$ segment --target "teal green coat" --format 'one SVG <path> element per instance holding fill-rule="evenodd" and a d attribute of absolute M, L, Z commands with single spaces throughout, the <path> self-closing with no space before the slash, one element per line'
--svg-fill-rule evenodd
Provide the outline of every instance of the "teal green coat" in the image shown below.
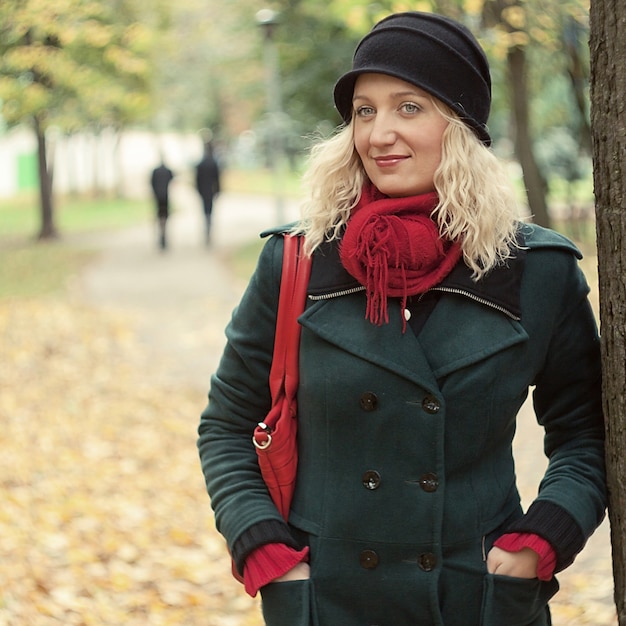
<path fill-rule="evenodd" d="M 491 287 L 473 286 L 463 264 L 441 285 L 436 304 L 417 332 L 402 329 L 399 301 L 390 301 L 390 323 L 377 327 L 365 319 L 365 295 L 337 262 L 330 246 L 316 252 L 307 307 L 300 319 L 302 326 L 299 395 L 299 474 L 288 527 L 283 524 L 263 485 L 250 437 L 255 425 L 266 414 L 270 400 L 267 381 L 271 358 L 282 254 L 282 236 L 269 238 L 249 286 L 227 330 L 228 344 L 211 385 L 208 404 L 199 427 L 199 451 L 218 526 L 239 564 L 258 545 L 275 541 L 310 546 L 311 581 L 270 584 L 262 590 L 264 615 L 268 626 L 542 626 L 550 623 L 547 602 L 558 588 L 558 583 L 488 575 L 484 557 L 496 538 L 508 530 L 540 534 L 556 548 L 559 569 L 568 566 L 604 516 L 605 488 L 598 335 L 587 297 L 588 287 L 577 265 L 578 250 L 562 236 L 537 227 L 523 226 L 523 250 Z M 545 452 L 550 461 L 536 500 L 526 513 L 521 510 L 511 449 L 517 414 L 532 387 L 537 420 L 546 428 Z"/>

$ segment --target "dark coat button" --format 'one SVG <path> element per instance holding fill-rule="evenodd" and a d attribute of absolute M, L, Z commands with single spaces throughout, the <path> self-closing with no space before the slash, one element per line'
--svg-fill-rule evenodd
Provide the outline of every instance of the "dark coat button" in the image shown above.
<path fill-rule="evenodd" d="M 431 493 L 435 492 L 438 488 L 439 484 L 437 475 L 433 473 L 426 473 L 420 477 L 419 482 L 420 487 L 427 493 Z"/>
<path fill-rule="evenodd" d="M 378 404 L 378 399 L 375 393 L 371 392 L 366 392 L 360 397 L 360 402 L 361 408 L 365 411 L 372 411 L 376 409 Z"/>
<path fill-rule="evenodd" d="M 435 396 L 427 395 L 422 402 L 422 407 L 424 411 L 430 414 L 435 414 L 440 410 L 441 406 L 439 402 Z"/>
<path fill-rule="evenodd" d="M 373 470 L 368 470 L 363 474 L 362 478 L 362 482 L 365 488 L 369 490 L 373 490 L 377 489 L 380 485 L 381 481 L 381 476 L 377 471 Z"/>
<path fill-rule="evenodd" d="M 436 556 L 432 553 L 424 553 L 419 556 L 418 562 L 419 566 L 423 571 L 428 572 L 432 571 L 436 565 Z"/>
<path fill-rule="evenodd" d="M 376 552 L 369 550 L 363 550 L 359 556 L 359 561 L 361 566 L 365 569 L 374 569 L 378 566 L 379 562 L 379 558 Z"/>

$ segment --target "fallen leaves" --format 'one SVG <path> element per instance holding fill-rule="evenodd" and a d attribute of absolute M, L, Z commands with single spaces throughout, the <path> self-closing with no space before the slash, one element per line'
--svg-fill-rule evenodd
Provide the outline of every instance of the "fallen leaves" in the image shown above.
<path fill-rule="evenodd" d="M 203 484 L 195 446 L 197 420 L 205 398 L 196 390 L 172 389 L 152 381 L 165 379 L 160 370 L 168 364 L 147 359 L 130 319 L 52 298 L 48 299 L 3 301 L 0 305 L 0 341 L 4 353 L 0 366 L 0 451 L 4 459 L 0 469 L 0 486 L 3 502 L 0 514 L 0 625 L 13 626 L 81 625 L 150 625 L 257 626 L 262 623 L 257 602 L 244 595 L 240 585 L 232 579 L 223 541 L 213 527 L 213 517 Z"/>

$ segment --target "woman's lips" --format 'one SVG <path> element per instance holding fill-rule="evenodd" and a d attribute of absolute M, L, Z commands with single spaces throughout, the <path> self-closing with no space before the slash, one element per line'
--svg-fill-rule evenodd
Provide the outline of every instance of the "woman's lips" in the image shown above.
<path fill-rule="evenodd" d="M 407 157 L 400 155 L 389 155 L 385 156 L 374 157 L 373 161 L 374 160 L 378 167 L 385 168 L 392 167 L 397 165 L 409 157 Z"/>

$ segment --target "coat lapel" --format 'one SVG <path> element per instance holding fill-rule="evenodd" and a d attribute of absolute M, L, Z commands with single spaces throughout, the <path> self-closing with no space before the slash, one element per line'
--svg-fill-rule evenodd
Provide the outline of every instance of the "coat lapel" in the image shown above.
<path fill-rule="evenodd" d="M 510 318 L 498 311 L 461 295 L 443 294 L 419 336 L 419 340 L 435 377 L 440 378 L 454 371 L 471 365 L 507 348 L 527 340 L 528 336 L 521 323 Z"/>
<path fill-rule="evenodd" d="M 461 262 L 442 283 L 443 287 L 465 294 L 443 293 L 417 338 L 409 327 L 403 334 L 400 307 L 396 298 L 389 301 L 389 323 L 377 327 L 365 319 L 365 296 L 363 292 L 349 293 L 355 288 L 359 288 L 357 281 L 349 275 L 340 263 L 336 241 L 324 243 L 315 253 L 308 293 L 315 298 L 321 298 L 309 305 L 300 319 L 301 323 L 327 341 L 359 357 L 386 368 L 417 383 L 434 392 L 438 389 L 437 379 L 482 360 L 504 349 L 527 340 L 528 336 L 520 322 L 493 307 L 501 307 L 514 317 L 520 312 L 519 293 L 525 258 L 523 248 L 503 267 L 494 271 L 478 284 L 473 282 L 468 268 Z"/>
<path fill-rule="evenodd" d="M 438 391 L 437 381 L 433 375 L 425 354 L 411 329 L 402 334 L 402 326 L 400 308 L 397 302 L 390 302 L 389 311 L 390 322 L 381 326 L 374 325 L 365 318 L 365 295 L 361 292 L 356 294 L 318 301 L 310 304 L 300 318 L 301 324 L 325 340 L 335 345 L 339 348 L 415 382 L 434 393 Z"/>
<path fill-rule="evenodd" d="M 309 306 L 300 319 L 303 326 L 339 348 L 415 382 L 434 393 L 439 389 L 437 380 L 455 371 L 472 365 L 510 347 L 528 340 L 528 335 L 521 324 L 499 312 L 462 296 L 444 294 L 417 339 L 409 327 L 403 335 L 401 331 L 400 311 L 397 302 L 390 303 L 390 323 L 377 327 L 364 318 L 364 297 L 362 293 L 316 302 Z"/>

